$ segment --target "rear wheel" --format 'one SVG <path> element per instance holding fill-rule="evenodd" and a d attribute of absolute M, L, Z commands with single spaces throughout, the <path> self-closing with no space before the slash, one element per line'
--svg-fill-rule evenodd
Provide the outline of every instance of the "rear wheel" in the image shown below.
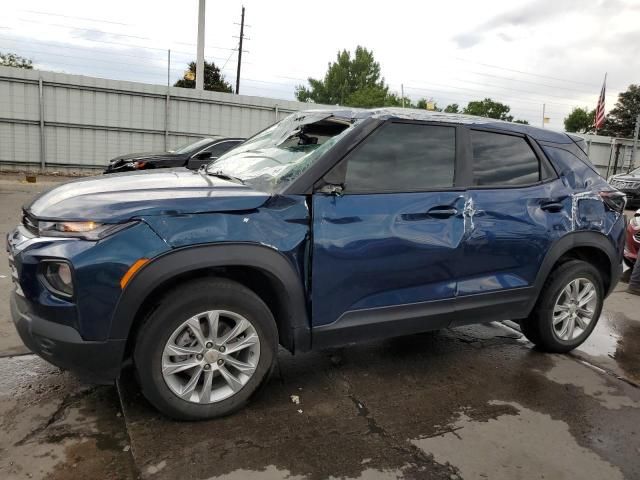
<path fill-rule="evenodd" d="M 529 317 L 521 321 L 522 331 L 529 340 L 544 351 L 562 353 L 570 351 L 583 343 L 595 327 L 601 313 L 604 297 L 604 288 L 600 273 L 589 263 L 578 260 L 572 260 L 561 265 L 553 271 L 545 283 L 534 309 Z"/>
<path fill-rule="evenodd" d="M 207 279 L 191 282 L 169 293 L 139 329 L 134 356 L 139 381 L 144 395 L 159 410 L 175 419 L 192 420 L 211 418 L 228 414 L 243 406 L 269 375 L 277 353 L 277 330 L 271 311 L 256 294 L 239 283 L 224 279 Z"/>

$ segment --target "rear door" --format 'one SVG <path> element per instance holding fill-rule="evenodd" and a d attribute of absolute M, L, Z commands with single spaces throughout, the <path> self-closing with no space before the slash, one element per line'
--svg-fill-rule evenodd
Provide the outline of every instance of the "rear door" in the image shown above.
<path fill-rule="evenodd" d="M 473 309 L 473 315 L 460 315 L 454 324 L 473 323 L 483 313 L 482 306 L 487 306 L 487 313 L 508 318 L 514 316 L 527 304 L 540 266 L 550 246 L 567 229 L 563 224 L 568 218 L 566 190 L 535 142 L 523 135 L 473 128 L 468 130 L 471 156 L 471 168 L 465 215 L 464 261 L 460 265 L 457 287 L 458 305 L 459 310 Z"/>
<path fill-rule="evenodd" d="M 456 187 L 457 126 L 389 121 L 374 132 L 325 177 L 344 179 L 342 195 L 316 191 L 313 196 L 312 307 L 315 344 L 321 343 L 320 334 L 332 330 L 337 341 L 358 340 L 361 336 L 385 336 L 442 327 L 448 324 L 456 289 L 456 266 L 460 257 L 464 224 L 463 220 L 464 190 Z"/>

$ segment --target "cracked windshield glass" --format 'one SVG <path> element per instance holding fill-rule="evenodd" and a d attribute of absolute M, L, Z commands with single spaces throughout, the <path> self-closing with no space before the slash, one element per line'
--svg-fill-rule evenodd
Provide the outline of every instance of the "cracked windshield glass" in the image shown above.
<path fill-rule="evenodd" d="M 331 116 L 324 112 L 311 112 L 303 115 L 293 114 L 276 124 L 264 130 L 208 166 L 206 170 L 207 174 L 218 176 L 251 185 L 255 189 L 269 192 L 280 190 L 298 177 L 324 153 L 334 145 L 357 123 L 353 120 Z"/>

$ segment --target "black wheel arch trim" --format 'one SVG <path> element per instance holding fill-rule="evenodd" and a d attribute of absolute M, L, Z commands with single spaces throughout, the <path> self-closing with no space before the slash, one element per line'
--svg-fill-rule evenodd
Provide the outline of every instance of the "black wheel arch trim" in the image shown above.
<path fill-rule="evenodd" d="M 532 309 L 542 288 L 553 268 L 561 257 L 573 249 L 583 247 L 589 247 L 596 248 L 606 254 L 610 262 L 609 285 L 607 295 L 614 289 L 622 273 L 621 259 L 619 254 L 609 238 L 602 233 L 593 231 L 575 231 L 567 234 L 556 241 L 551 247 L 547 253 L 536 276 L 535 285 L 536 294 L 531 303 Z"/>
<path fill-rule="evenodd" d="M 269 247 L 251 243 L 224 243 L 222 244 L 192 246 L 170 251 L 153 259 L 140 269 L 125 288 L 112 317 L 110 338 L 124 339 L 128 338 L 139 311 L 145 301 L 156 289 L 177 276 L 202 269 L 221 267 L 244 267 L 257 269 L 266 274 L 276 282 L 279 295 L 284 295 L 287 315 L 281 320 L 288 330 L 286 337 L 292 345 L 283 345 L 291 351 L 306 351 L 310 349 L 310 326 L 304 284 L 290 261 L 281 253 Z"/>

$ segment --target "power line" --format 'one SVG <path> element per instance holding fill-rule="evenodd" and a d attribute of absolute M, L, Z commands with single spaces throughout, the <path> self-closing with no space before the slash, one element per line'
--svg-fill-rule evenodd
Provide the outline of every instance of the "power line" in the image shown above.
<path fill-rule="evenodd" d="M 599 89 L 600 87 L 596 85 L 588 83 L 551 76 L 539 74 L 532 73 L 515 69 L 484 63 L 458 57 L 452 57 L 456 60 L 463 62 L 476 64 L 491 68 L 498 69 L 531 76 L 565 82 L 588 86 L 594 88 Z"/>
<path fill-rule="evenodd" d="M 19 21 L 27 23 L 39 24 L 56 28 L 62 28 L 70 30 L 78 30 L 99 33 L 106 35 L 108 35 L 129 38 L 135 38 L 144 40 L 148 40 L 156 42 L 161 40 L 155 38 L 131 35 L 114 32 L 98 29 L 91 29 L 83 28 L 67 25 L 43 22 L 35 20 L 31 20 L 20 18 L 18 18 Z M 138 45 L 125 44 L 117 42 L 108 42 L 103 40 L 99 40 L 84 38 L 80 39 L 87 41 L 134 47 L 166 51 L 166 49 L 162 48 L 147 47 Z M 223 47 L 211 45 L 206 45 L 206 48 L 224 50 L 232 50 L 228 47 Z M 184 45 L 195 46 L 195 43 L 177 42 Z"/>
<path fill-rule="evenodd" d="M 28 13 L 32 13 L 38 15 L 43 15 L 60 17 L 65 18 L 76 19 L 89 21 L 101 23 L 106 23 L 125 26 L 129 26 L 130 24 L 100 19 L 94 19 L 85 17 L 81 17 L 65 15 L 56 13 L 30 10 L 23 10 L 23 12 Z"/>
<path fill-rule="evenodd" d="M 526 99 L 522 97 L 515 97 L 511 95 L 503 95 L 498 92 L 490 92 L 469 88 L 457 87 L 450 85 L 444 85 L 436 83 L 428 83 L 425 85 L 435 85 L 436 87 L 440 87 L 470 92 L 487 96 L 492 96 L 499 95 L 505 98 L 510 98 L 524 102 L 539 104 L 546 103 L 542 100 L 530 99 Z M 415 87 L 405 85 L 405 88 L 409 88 L 414 90 L 433 91 L 439 91 L 430 87 L 414 86 Z M 566 104 L 557 102 L 545 102 L 549 104 L 559 105 L 573 108 L 575 105 Z M 452 93 L 449 91 L 445 91 L 439 90 L 444 93 Z"/>

